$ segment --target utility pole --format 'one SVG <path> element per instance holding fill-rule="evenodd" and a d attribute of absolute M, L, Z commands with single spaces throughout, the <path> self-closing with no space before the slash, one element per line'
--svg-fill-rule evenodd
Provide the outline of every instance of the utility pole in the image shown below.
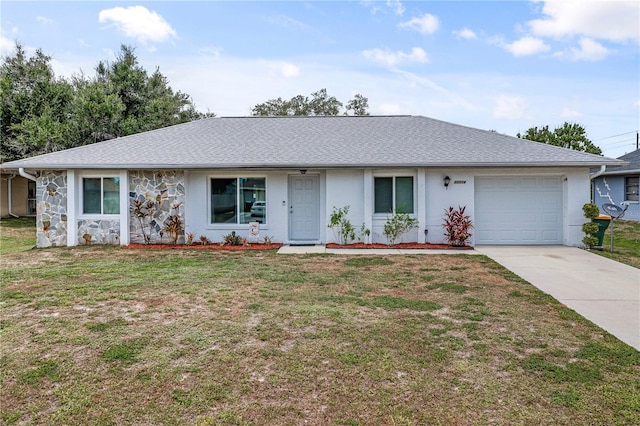
<path fill-rule="evenodd" d="M 640 149 L 639 148 L 640 142 L 640 134 L 637 130 L 636 135 L 636 150 Z"/>

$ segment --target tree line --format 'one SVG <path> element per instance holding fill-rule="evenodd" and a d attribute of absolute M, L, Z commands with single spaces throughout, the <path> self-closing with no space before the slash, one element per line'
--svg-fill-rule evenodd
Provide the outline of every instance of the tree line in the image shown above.
<path fill-rule="evenodd" d="M 21 44 L 17 43 L 13 54 L 3 58 L 0 67 L 0 160 L 4 162 L 79 146 L 213 116 L 211 112 L 198 112 L 189 94 L 172 90 L 167 79 L 157 67 L 151 75 L 140 65 L 132 47 L 123 45 L 113 61 L 102 60 L 96 65 L 93 75 L 75 74 L 70 78 L 56 77 L 51 64 L 51 57 L 38 48 L 30 58 Z M 288 100 L 277 98 L 255 105 L 250 112 L 255 116 L 310 115 L 368 115 L 368 98 L 358 94 L 345 105 L 327 92 L 324 88 L 308 96 L 298 95 Z"/>
<path fill-rule="evenodd" d="M 518 133 L 516 137 L 543 143 L 599 155 L 603 155 L 601 149 L 592 142 L 587 136 L 585 128 L 579 124 L 566 122 L 562 126 L 556 127 L 553 131 L 549 130 L 549 126 L 537 127 L 529 128 L 524 134 Z"/>
<path fill-rule="evenodd" d="M 2 58 L 0 69 L 0 161 L 4 162 L 93 143 L 213 116 L 211 112 L 199 112 L 188 94 L 171 89 L 167 78 L 157 67 L 151 75 L 140 65 L 132 47 L 123 45 L 113 61 L 99 61 L 92 75 L 76 74 L 69 78 L 56 77 L 51 64 L 51 58 L 39 49 L 30 58 L 21 44 L 16 43 L 14 54 Z M 369 116 L 368 98 L 358 93 L 345 104 L 322 88 L 309 96 L 297 95 L 289 99 L 276 98 L 254 105 L 251 110 L 253 116 L 329 116 L 342 115 Z M 530 128 L 523 134 L 518 133 L 517 137 L 597 154 L 602 152 L 586 136 L 585 128 L 577 124 L 566 123 L 552 132 L 547 126 Z"/>

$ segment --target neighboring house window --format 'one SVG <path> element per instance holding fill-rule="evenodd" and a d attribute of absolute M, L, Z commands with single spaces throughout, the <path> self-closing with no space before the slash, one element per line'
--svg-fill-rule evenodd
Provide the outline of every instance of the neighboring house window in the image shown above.
<path fill-rule="evenodd" d="M 266 178 L 211 178 L 210 186 L 211 202 L 211 223 L 216 224 L 247 224 L 250 222 L 254 222 L 266 223 Z"/>
<path fill-rule="evenodd" d="M 119 177 L 92 177 L 90 178 L 83 178 L 82 183 L 82 194 L 83 214 L 120 214 Z"/>
<path fill-rule="evenodd" d="M 414 213 L 414 200 L 413 177 L 409 176 L 399 176 L 395 177 L 374 177 L 374 213 L 389 213 L 393 212 L 406 213 Z"/>
<path fill-rule="evenodd" d="M 35 215 L 37 206 L 36 195 L 36 182 L 32 181 L 28 181 L 27 188 L 27 215 Z"/>
<path fill-rule="evenodd" d="M 633 177 L 625 177 L 625 201 L 639 201 L 639 176 Z"/>

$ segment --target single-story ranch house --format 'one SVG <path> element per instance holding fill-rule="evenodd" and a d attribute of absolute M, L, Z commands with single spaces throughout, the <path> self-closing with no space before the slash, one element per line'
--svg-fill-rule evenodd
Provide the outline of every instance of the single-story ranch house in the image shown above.
<path fill-rule="evenodd" d="M 357 229 L 362 224 L 371 231 L 370 242 L 386 242 L 382 227 L 392 211 L 400 211 L 415 216 L 420 226 L 402 236 L 403 241 L 439 243 L 444 241 L 442 225 L 445 208 L 465 206 L 475 226 L 472 244 L 549 244 L 579 246 L 582 240 L 583 204 L 590 201 L 590 168 L 622 165 L 623 161 L 575 151 L 419 116 L 320 116 L 312 117 L 260 117 L 210 118 L 3 164 L 5 170 L 14 170 L 37 181 L 37 247 L 89 244 L 125 244 L 144 241 L 144 231 L 132 209 L 133 200 L 149 201 L 155 206 L 150 242 L 169 242 L 162 228 L 172 214 L 183 220 L 184 231 L 215 242 L 231 232 L 249 238 L 250 223 L 259 222 L 258 238 L 268 236 L 275 242 L 302 244 L 335 242 L 335 235 L 327 226 L 333 209 L 350 206 L 349 219 Z"/>

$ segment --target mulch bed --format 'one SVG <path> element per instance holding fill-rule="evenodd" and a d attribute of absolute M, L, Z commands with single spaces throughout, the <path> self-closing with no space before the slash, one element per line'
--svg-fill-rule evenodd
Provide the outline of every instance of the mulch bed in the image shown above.
<path fill-rule="evenodd" d="M 364 249 L 386 249 L 390 248 L 395 249 L 428 249 L 461 250 L 473 250 L 473 247 L 469 246 L 453 246 L 445 244 L 417 243 L 398 243 L 391 246 L 386 244 L 378 243 L 367 244 L 363 243 L 355 243 L 344 245 L 333 243 L 326 244 L 326 248 Z"/>
<path fill-rule="evenodd" d="M 273 243 L 269 244 L 259 243 L 253 243 L 246 245 L 235 246 L 231 245 L 221 245 L 218 243 L 204 245 L 200 243 L 195 243 L 191 245 L 179 244 L 150 244 L 132 243 L 124 247 L 130 249 L 193 249 L 239 251 L 250 250 L 272 250 L 279 249 L 283 243 Z M 334 249 L 429 249 L 452 250 L 473 250 L 472 246 L 452 246 L 445 244 L 415 243 L 398 243 L 391 246 L 386 244 L 378 243 L 367 244 L 363 243 L 355 243 L 344 245 L 333 243 L 327 243 L 325 248 Z"/>
<path fill-rule="evenodd" d="M 124 247 L 131 249 L 188 249 L 221 250 L 233 251 L 254 250 L 271 250 L 278 249 L 283 245 L 280 243 L 273 243 L 269 244 L 257 243 L 253 243 L 246 245 L 235 246 L 231 245 L 221 245 L 218 243 L 204 245 L 199 243 L 195 243 L 191 245 L 179 244 L 174 245 L 172 244 L 150 244 L 132 243 Z"/>

